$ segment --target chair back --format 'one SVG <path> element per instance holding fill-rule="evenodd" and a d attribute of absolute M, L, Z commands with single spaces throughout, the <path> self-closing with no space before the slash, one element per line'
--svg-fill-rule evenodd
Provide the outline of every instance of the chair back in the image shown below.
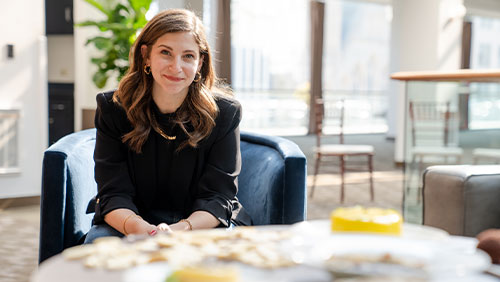
<path fill-rule="evenodd" d="M 447 146 L 454 146 L 456 142 L 453 140 L 458 130 L 458 126 L 457 115 L 452 114 L 450 110 L 450 102 L 439 103 L 437 102 L 427 102 L 409 101 L 409 116 L 412 146 L 432 145 Z M 438 144 L 434 144 L 437 140 Z"/>
<path fill-rule="evenodd" d="M 89 129 L 65 136 L 52 145 L 44 153 L 42 176 L 39 262 L 59 253 L 66 248 L 79 244 L 90 228 L 93 215 L 85 213 L 90 200 L 97 194 L 97 186 L 94 180 L 94 164 L 93 157 L 96 129 Z M 239 178 L 239 191 L 237 196 L 252 218 L 255 225 L 269 224 L 289 224 L 306 220 L 306 158 L 297 145 L 291 141 L 284 138 L 241 132 L 241 143 L 242 169 Z"/>
<path fill-rule="evenodd" d="M 338 100 L 333 103 L 329 103 L 326 106 L 323 99 L 320 98 L 315 100 L 315 105 L 314 103 L 315 111 L 316 141 L 316 146 L 319 147 L 321 146 L 321 140 L 323 133 L 325 119 L 331 120 L 338 121 L 338 130 L 339 144 L 344 144 L 344 129 L 345 107 L 345 103 L 344 99 Z M 328 111 L 325 110 L 328 109 Z"/>

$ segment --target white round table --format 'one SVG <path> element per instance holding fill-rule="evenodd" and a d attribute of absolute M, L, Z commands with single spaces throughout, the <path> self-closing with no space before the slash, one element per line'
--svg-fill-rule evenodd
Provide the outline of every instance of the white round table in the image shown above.
<path fill-rule="evenodd" d="M 130 282 L 134 281 L 149 282 L 164 282 L 171 271 L 167 263 L 157 263 L 145 265 L 121 271 L 112 271 L 100 269 L 90 269 L 85 267 L 81 261 L 68 261 L 60 254 L 43 262 L 31 277 L 31 282 L 64 282 L 68 281 L 77 282 Z M 403 233 L 401 237 L 392 237 L 396 240 L 417 240 L 421 242 L 433 242 L 435 246 L 445 246 L 449 249 L 456 248 L 459 254 L 464 255 L 471 252 L 470 259 L 485 258 L 475 254 L 477 241 L 473 238 L 454 236 L 450 236 L 444 231 L 430 227 L 404 223 L 403 228 Z M 332 281 L 329 272 L 314 267 L 302 266 L 273 270 L 262 270 L 247 266 L 239 267 L 242 282 L 256 281 L 260 282 L 271 281 Z M 294 225 L 262 226 L 257 228 L 280 228 L 288 229 L 295 233 L 302 234 L 304 238 L 310 238 L 308 247 L 312 247 L 323 239 L 333 235 L 329 232 L 329 220 L 316 220 L 299 223 Z M 470 273 L 465 276 L 454 276 L 448 279 L 447 276 L 439 276 L 439 279 L 430 279 L 436 281 L 499 281 L 492 276 L 482 273 Z M 336 237 L 345 239 L 348 235 Z M 335 241 L 335 236 L 328 240 Z"/>

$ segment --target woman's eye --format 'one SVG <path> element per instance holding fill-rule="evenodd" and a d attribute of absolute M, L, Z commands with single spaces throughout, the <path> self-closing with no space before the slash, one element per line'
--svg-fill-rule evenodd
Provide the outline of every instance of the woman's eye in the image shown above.
<path fill-rule="evenodd" d="M 163 50 L 162 49 L 161 54 L 167 55 L 170 55 L 170 52 L 167 50 Z"/>
<path fill-rule="evenodd" d="M 194 55 L 190 54 L 187 54 L 186 53 L 185 58 L 190 59 L 194 59 L 195 58 Z"/>

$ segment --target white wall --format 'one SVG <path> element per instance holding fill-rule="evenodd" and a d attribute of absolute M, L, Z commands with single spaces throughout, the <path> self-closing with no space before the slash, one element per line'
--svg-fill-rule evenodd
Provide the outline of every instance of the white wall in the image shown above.
<path fill-rule="evenodd" d="M 19 109 L 21 113 L 19 124 L 19 156 L 20 174 L 0 175 L 0 198 L 40 195 L 40 191 L 42 158 L 44 150 L 47 146 L 48 140 L 47 93 L 47 69 L 46 40 L 44 34 L 45 20 L 44 11 L 44 0 L 17 0 L 15 1 L 2 1 L 2 9 L 0 15 L 0 72 L 0 108 L 12 108 Z M 6 55 L 6 44 L 14 44 L 14 59 L 8 59 Z"/>
<path fill-rule="evenodd" d="M 390 73 L 401 71 L 440 70 L 452 70 L 460 68 L 462 22 L 464 15 L 459 13 L 463 0 L 421 0 L 419 1 L 393 1 L 393 16 L 391 36 L 391 52 Z M 405 91 L 405 83 L 398 81 L 391 81 L 389 92 L 389 108 L 394 110 L 388 112 L 388 122 L 389 128 L 388 137 L 395 137 L 395 162 L 404 162 L 404 145 Z"/>

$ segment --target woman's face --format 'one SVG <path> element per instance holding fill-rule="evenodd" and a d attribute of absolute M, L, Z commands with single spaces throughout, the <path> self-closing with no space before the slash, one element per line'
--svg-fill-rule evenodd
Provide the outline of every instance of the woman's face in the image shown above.
<path fill-rule="evenodd" d="M 191 33 L 185 32 L 178 32 L 174 33 L 167 33 L 157 39 L 151 49 L 151 52 L 145 63 L 150 66 L 152 75 L 154 79 L 153 91 L 153 95 L 181 95 L 180 97 L 186 97 L 190 85 L 193 81 L 197 72 L 201 69 L 203 58 L 200 58 L 200 52 L 199 47 Z M 147 53 L 147 46 L 144 45 L 140 48 L 144 57 Z"/>

